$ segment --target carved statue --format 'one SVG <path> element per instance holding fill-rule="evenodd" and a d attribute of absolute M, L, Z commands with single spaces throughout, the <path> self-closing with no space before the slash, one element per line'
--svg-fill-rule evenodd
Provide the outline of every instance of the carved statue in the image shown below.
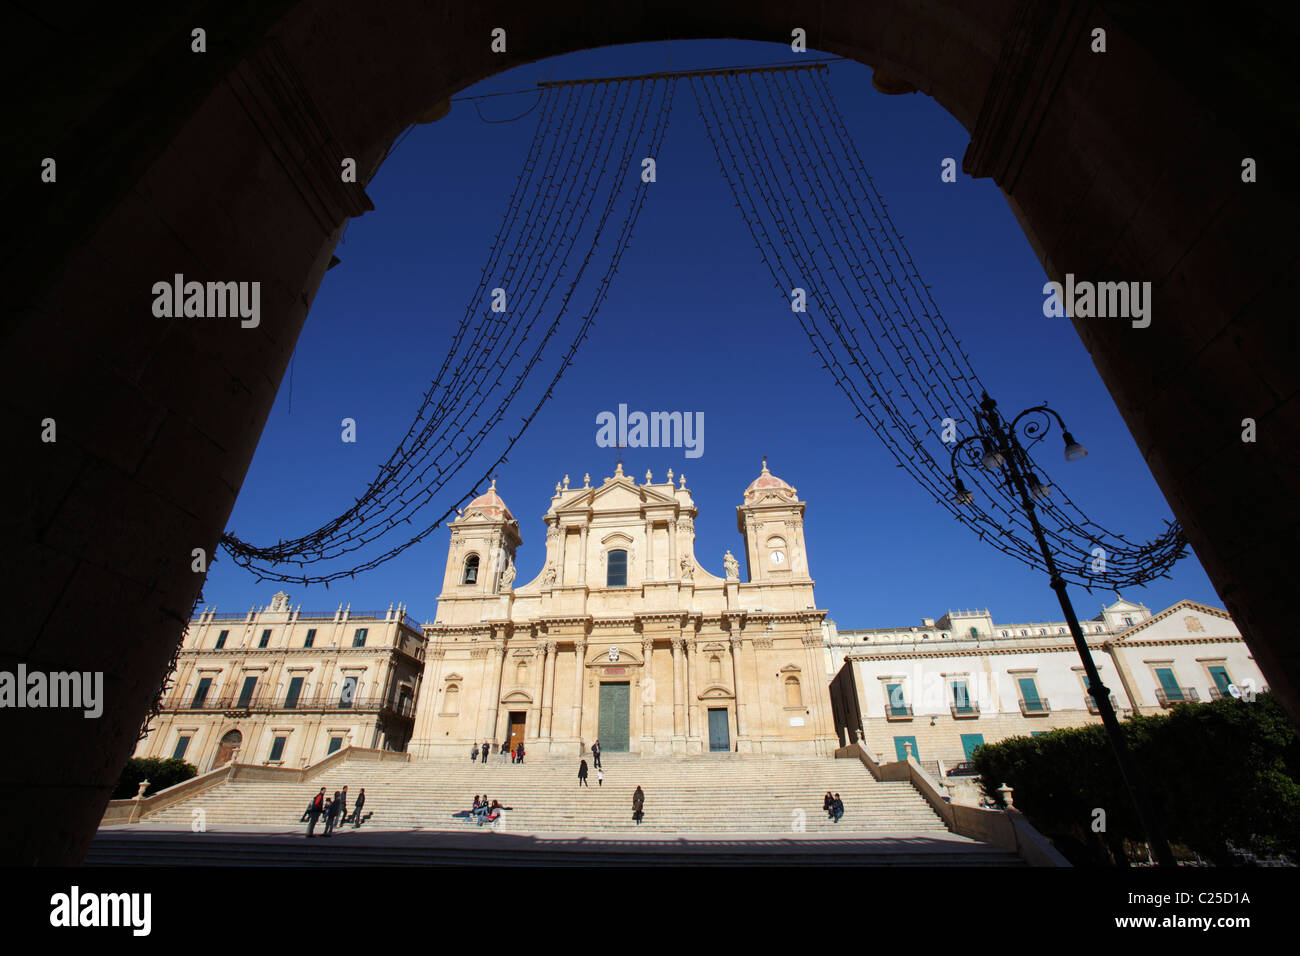
<path fill-rule="evenodd" d="M 680 564 L 682 577 L 684 578 L 693 580 L 694 567 L 688 557 L 682 557 Z"/>
<path fill-rule="evenodd" d="M 543 581 L 546 586 L 554 586 L 556 579 L 556 570 L 554 566 L 548 565 L 545 569 L 543 575 Z"/>
<path fill-rule="evenodd" d="M 725 575 L 727 580 L 739 580 L 739 565 L 737 560 L 728 548 L 724 556 Z"/>
<path fill-rule="evenodd" d="M 502 575 L 502 588 L 505 590 L 510 590 L 517 572 L 512 560 L 507 555 L 506 560 L 506 567 Z"/>

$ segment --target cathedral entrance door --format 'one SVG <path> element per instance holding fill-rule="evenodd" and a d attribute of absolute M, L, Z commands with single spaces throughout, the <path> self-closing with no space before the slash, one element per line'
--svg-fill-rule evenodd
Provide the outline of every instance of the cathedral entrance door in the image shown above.
<path fill-rule="evenodd" d="M 598 731 L 602 752 L 627 752 L 629 748 L 630 728 L 630 686 L 628 682 L 602 682 L 600 686 Z"/>
<path fill-rule="evenodd" d="M 517 744 L 525 740 L 525 732 L 526 712 L 509 712 L 509 719 L 510 735 L 509 742 L 509 746 L 512 751 Z"/>
<path fill-rule="evenodd" d="M 728 710 L 724 708 L 708 708 L 709 745 L 710 752 L 730 752 L 728 715 Z"/>

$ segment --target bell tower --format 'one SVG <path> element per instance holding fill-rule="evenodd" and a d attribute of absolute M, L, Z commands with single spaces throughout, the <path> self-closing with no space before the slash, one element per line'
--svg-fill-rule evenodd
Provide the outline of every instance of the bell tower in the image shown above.
<path fill-rule="evenodd" d="M 796 489 L 781 479 L 771 474 L 764 457 L 761 474 L 746 488 L 743 505 L 737 507 L 737 525 L 745 541 L 748 578 L 751 582 L 774 583 L 811 580 L 804 537 L 804 503 L 797 498 Z"/>
<path fill-rule="evenodd" d="M 488 491 L 474 500 L 449 524 L 451 538 L 442 591 L 438 601 L 463 597 L 479 598 L 496 593 L 502 589 L 503 577 L 509 582 L 514 576 L 506 571 L 513 566 L 516 550 L 521 542 L 517 522 L 496 490 L 494 478 Z"/>

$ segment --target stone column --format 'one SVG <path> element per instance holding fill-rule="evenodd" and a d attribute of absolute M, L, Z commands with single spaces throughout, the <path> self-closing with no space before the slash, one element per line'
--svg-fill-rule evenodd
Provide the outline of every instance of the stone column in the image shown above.
<path fill-rule="evenodd" d="M 658 688 L 653 676 L 653 638 L 643 637 L 642 644 L 643 670 L 642 697 L 643 711 L 641 733 L 642 744 L 641 749 L 642 754 L 654 754 L 654 707 L 658 694 Z"/>
<path fill-rule="evenodd" d="M 815 737 L 814 752 L 820 754 L 829 754 L 834 748 L 835 731 L 829 708 L 828 690 L 824 677 L 825 672 L 818 667 L 823 663 L 820 648 L 822 642 L 818 631 L 810 631 L 803 636 L 803 641 L 808 670 L 808 675 L 802 682 L 803 697 L 810 714 Z"/>
<path fill-rule="evenodd" d="M 748 729 L 748 709 L 745 695 L 741 656 L 742 638 L 732 634 L 729 638 L 733 671 L 733 684 L 735 696 L 737 732 L 738 740 L 744 737 Z"/>
<path fill-rule="evenodd" d="M 680 636 L 674 636 L 671 640 L 674 685 L 673 690 L 673 733 L 675 738 L 683 738 L 685 733 L 684 726 L 685 683 L 684 666 L 683 640 Z"/>
<path fill-rule="evenodd" d="M 667 523 L 668 538 L 669 568 L 668 579 L 675 580 L 680 579 L 680 569 L 677 554 L 677 520 L 669 519 Z"/>
<path fill-rule="evenodd" d="M 504 647 L 495 642 L 489 650 L 484 667 L 488 673 L 484 673 L 486 694 L 482 709 L 478 739 L 480 744 L 485 740 L 491 741 L 496 739 L 496 727 L 499 708 L 500 689 L 503 663 L 505 658 Z"/>
<path fill-rule="evenodd" d="M 553 715 L 555 676 L 558 654 L 556 641 L 549 640 L 544 643 L 547 649 L 547 667 L 544 686 L 541 725 L 542 735 L 549 739 L 553 738 Z"/>
<path fill-rule="evenodd" d="M 550 652 L 550 642 L 540 642 L 537 646 L 541 653 L 535 685 L 535 690 L 533 704 L 530 710 L 526 732 L 526 739 L 536 739 L 542 736 L 542 717 L 543 703 L 547 687 L 547 668 Z"/>
<path fill-rule="evenodd" d="M 648 581 L 655 579 L 653 534 L 654 528 L 654 523 L 652 519 L 645 520 L 646 538 L 646 553 L 644 579 Z M 670 572 L 669 577 L 672 576 Z"/>
<path fill-rule="evenodd" d="M 573 738 L 581 745 L 582 717 L 585 686 L 585 653 L 587 646 L 586 638 L 576 638 L 575 643 L 575 681 L 573 719 Z"/>
<path fill-rule="evenodd" d="M 694 639 L 684 639 L 686 683 L 685 701 L 686 731 L 687 740 L 691 741 L 699 736 L 699 716 L 697 712 L 697 673 L 698 668 L 697 647 Z"/>
<path fill-rule="evenodd" d="M 584 524 L 580 530 L 579 559 L 579 569 L 578 584 L 586 584 L 587 556 L 587 538 L 588 528 Z"/>

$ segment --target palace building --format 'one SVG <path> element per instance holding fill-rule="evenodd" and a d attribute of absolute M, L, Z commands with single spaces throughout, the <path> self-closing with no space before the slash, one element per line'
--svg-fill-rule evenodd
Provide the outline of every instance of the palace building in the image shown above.
<path fill-rule="evenodd" d="M 206 609 L 187 626 L 169 684 L 146 736 L 136 745 L 135 757 L 179 757 L 206 772 L 231 762 L 300 768 L 313 764 L 345 746 L 404 751 L 411 734 L 423 665 L 424 633 L 400 604 L 385 611 L 352 613 L 350 605 L 331 613 L 303 613 L 301 607 L 290 608 L 288 595 L 280 591 L 268 605 L 238 617 L 218 616 L 214 607 Z"/>
<path fill-rule="evenodd" d="M 761 473 L 745 491 L 736 516 L 748 573 L 742 581 L 739 562 L 729 551 L 720 559 L 722 575 L 711 572 L 694 552 L 696 508 L 684 478 L 638 482 L 621 470 L 594 486 L 587 476 L 580 488 L 558 483 L 545 514 L 546 558 L 533 579 L 516 584 L 515 553 L 522 539 L 518 523 L 494 485 L 453 520 L 447 562 L 435 623 L 426 627 L 427 659 L 410 749 L 415 757 L 462 756 L 471 743 L 524 743 L 529 754 L 579 754 L 598 738 L 604 751 L 681 755 L 711 752 L 829 755 L 835 746 L 821 630 L 827 612 L 816 608 L 804 539 L 804 507 L 794 488 L 769 472 L 765 461 Z"/>

